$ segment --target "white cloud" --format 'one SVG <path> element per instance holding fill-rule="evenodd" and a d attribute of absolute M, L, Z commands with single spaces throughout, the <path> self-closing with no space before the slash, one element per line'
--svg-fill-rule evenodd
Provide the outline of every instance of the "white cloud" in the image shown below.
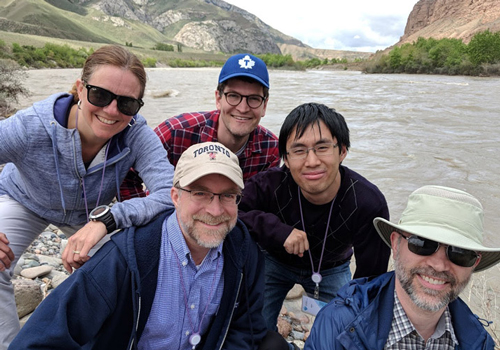
<path fill-rule="evenodd" d="M 309 0 L 304 3 L 274 0 L 225 0 L 255 15 L 269 25 L 285 34 L 292 36 L 315 48 L 361 51 L 375 51 L 395 44 L 403 34 L 407 19 L 417 0 L 353 0 L 349 1 L 329 0 Z"/>

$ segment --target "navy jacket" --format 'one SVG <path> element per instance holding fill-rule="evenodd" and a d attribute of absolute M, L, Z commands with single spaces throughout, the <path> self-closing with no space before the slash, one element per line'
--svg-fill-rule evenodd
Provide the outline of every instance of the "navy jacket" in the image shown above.
<path fill-rule="evenodd" d="M 162 224 L 171 212 L 161 216 L 146 226 L 138 228 L 132 227 L 113 236 L 111 241 L 104 245 L 91 259 L 51 293 L 41 304 L 11 344 L 9 349 L 66 349 L 135 349 L 146 324 L 153 302 L 156 290 L 161 241 Z M 223 244 L 224 264 L 224 289 L 219 310 L 197 349 L 209 350 L 220 349 L 257 349 L 266 332 L 261 312 L 264 286 L 263 260 L 256 245 L 251 239 L 244 225 L 240 221 L 227 236 Z"/>
<path fill-rule="evenodd" d="M 373 219 L 378 216 L 389 220 L 389 213 L 387 203 L 381 191 L 373 184 L 357 173 L 344 166 L 340 166 L 341 184 L 336 197 L 329 225 L 329 230 L 321 266 L 323 270 L 332 268 L 350 260 L 354 250 L 356 265 L 355 278 L 381 274 L 387 272 L 390 249 L 379 236 L 373 224 Z M 277 260 L 286 265 L 304 269 L 311 270 L 310 254 L 306 254 L 301 258 L 285 251 L 283 244 L 293 229 L 303 230 L 298 199 L 298 187 L 287 167 L 269 169 L 254 176 L 246 181 L 242 201 L 239 206 L 239 218 L 243 221 L 258 244 Z M 319 264 L 330 207 L 330 203 L 321 206 L 311 204 L 302 195 L 301 199 L 307 236 L 315 267 Z"/>
<path fill-rule="evenodd" d="M 339 350 L 343 349 L 356 350 L 382 350 L 387 340 L 391 327 L 393 316 L 395 276 L 393 271 L 370 280 L 366 278 L 351 281 L 339 290 L 337 297 L 333 300 L 319 312 L 312 328 L 311 333 L 306 342 L 304 350 Z M 449 304 L 453 325 L 459 344 L 455 349 L 460 350 L 494 350 L 494 341 L 479 321 L 477 316 L 473 314 L 466 304 L 459 298 Z"/>

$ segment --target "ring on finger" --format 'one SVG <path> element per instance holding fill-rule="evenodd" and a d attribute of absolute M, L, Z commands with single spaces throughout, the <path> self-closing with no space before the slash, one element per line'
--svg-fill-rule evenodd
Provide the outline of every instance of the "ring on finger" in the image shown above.
<path fill-rule="evenodd" d="M 80 254 L 80 251 L 78 250 L 73 250 L 73 253 L 76 254 Z"/>

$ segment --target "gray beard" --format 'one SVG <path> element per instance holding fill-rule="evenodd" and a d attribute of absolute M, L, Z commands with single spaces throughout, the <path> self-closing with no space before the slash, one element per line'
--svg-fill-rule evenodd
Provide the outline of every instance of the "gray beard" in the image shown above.
<path fill-rule="evenodd" d="M 399 253 L 397 253 L 394 260 L 395 273 L 404 291 L 406 292 L 417 307 L 425 311 L 436 312 L 442 309 L 457 298 L 469 282 L 471 275 L 469 275 L 467 279 L 461 282 L 457 281 L 455 277 L 448 272 L 438 272 L 430 267 L 416 267 L 409 270 L 405 269 L 399 261 Z M 422 294 L 433 297 L 438 297 L 440 293 L 439 291 L 424 288 L 420 293 L 416 292 L 413 284 L 416 274 L 421 274 L 445 280 L 449 282 L 451 286 L 450 291 L 433 302 L 425 299 Z"/>
<path fill-rule="evenodd" d="M 192 225 L 181 222 L 182 230 L 187 233 L 199 246 L 209 249 L 218 247 L 223 241 L 229 232 L 235 227 L 236 221 L 231 222 L 231 217 L 226 215 L 215 217 L 208 214 L 203 215 L 194 215 L 193 218 L 194 221 Z M 199 228 L 195 228 L 194 222 L 199 221 L 209 224 L 216 224 L 225 223 L 225 226 L 214 230 L 210 230 L 210 240 L 204 239 L 201 232 Z M 205 235 L 207 234 L 205 231 Z"/>

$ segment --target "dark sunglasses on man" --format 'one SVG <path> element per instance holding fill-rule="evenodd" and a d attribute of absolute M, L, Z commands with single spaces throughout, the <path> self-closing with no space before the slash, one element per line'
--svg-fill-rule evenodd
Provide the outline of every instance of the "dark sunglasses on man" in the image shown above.
<path fill-rule="evenodd" d="M 100 107 L 104 107 L 108 105 L 115 99 L 117 100 L 117 107 L 120 112 L 124 114 L 129 116 L 133 116 L 137 114 L 140 109 L 144 104 L 142 100 L 126 96 L 120 96 L 113 93 L 103 88 L 96 86 L 88 84 L 85 81 L 84 84 L 87 90 L 87 98 L 90 103 L 95 106 Z"/>
<path fill-rule="evenodd" d="M 442 245 L 446 247 L 446 254 L 449 260 L 456 265 L 463 267 L 472 267 L 480 257 L 480 254 L 474 251 L 443 244 L 427 239 L 415 235 L 407 236 L 400 232 L 396 231 L 398 233 L 408 242 L 408 249 L 415 254 L 422 256 L 429 256 L 437 252 L 440 246 Z"/>

